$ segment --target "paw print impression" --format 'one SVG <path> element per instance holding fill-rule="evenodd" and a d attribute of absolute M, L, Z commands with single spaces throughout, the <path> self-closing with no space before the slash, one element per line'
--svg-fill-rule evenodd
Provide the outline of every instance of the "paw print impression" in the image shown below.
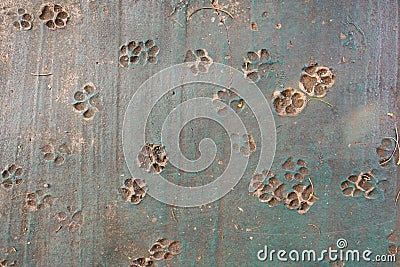
<path fill-rule="evenodd" d="M 377 187 L 377 181 L 373 175 L 371 171 L 366 173 L 361 173 L 357 176 L 358 175 L 353 175 L 349 176 L 346 180 L 341 183 L 341 188 L 342 192 L 345 196 L 358 197 L 364 197 L 367 199 L 375 199 L 378 197 L 379 191 Z"/>
<path fill-rule="evenodd" d="M 305 178 L 309 175 L 309 171 L 304 160 L 300 159 L 299 159 L 295 162 L 292 157 L 289 157 L 282 165 L 282 167 L 285 171 L 285 179 L 288 181 L 293 181 L 294 179 L 298 181 L 299 182 L 303 182 Z"/>
<path fill-rule="evenodd" d="M 125 187 L 120 188 L 119 191 L 121 194 L 124 201 L 133 203 L 134 204 L 139 204 L 146 195 L 147 187 L 146 189 L 146 184 L 143 180 L 139 179 L 131 178 L 130 179 L 126 179 L 124 183 Z"/>
<path fill-rule="evenodd" d="M 14 164 L 10 164 L 2 171 L 1 176 L 2 180 L 1 183 L 1 187 L 5 189 L 10 189 L 17 186 L 21 185 L 23 181 L 22 177 L 23 171 L 22 167 L 18 166 Z"/>
<path fill-rule="evenodd" d="M 137 42 L 135 41 L 131 41 L 121 46 L 120 51 L 119 64 L 123 67 L 130 67 L 137 64 L 144 65 L 148 63 L 153 64 L 157 63 L 157 56 L 160 50 L 153 40 L 150 39 L 144 42 L 142 41 Z"/>
<path fill-rule="evenodd" d="M 34 18 L 33 14 L 29 11 L 23 8 L 18 8 L 16 14 L 16 20 L 13 22 L 13 26 L 19 30 L 26 31 L 32 29 Z"/>
<path fill-rule="evenodd" d="M 205 49 L 199 49 L 192 51 L 193 50 L 188 50 L 185 57 L 184 61 L 191 70 L 194 75 L 196 75 L 200 73 L 207 73 L 209 69 L 213 62 L 213 60 L 208 54 L 207 50 Z"/>
<path fill-rule="evenodd" d="M 71 153 L 71 151 L 68 145 L 69 144 L 63 143 L 57 147 L 57 149 L 54 148 L 53 144 L 49 144 L 42 147 L 40 149 L 41 152 L 45 161 L 48 162 L 52 163 L 56 165 L 60 165 L 64 163 L 67 158 Z"/>
<path fill-rule="evenodd" d="M 139 167 L 150 173 L 161 173 L 167 164 L 168 160 L 167 153 L 164 146 L 163 146 L 156 144 L 145 144 L 142 148 L 138 155 L 138 161 Z"/>
<path fill-rule="evenodd" d="M 318 66 L 318 63 L 313 63 L 303 68 L 303 69 L 299 83 L 299 88 L 305 93 L 309 96 L 313 96 L 321 98 L 325 96 L 327 90 L 333 86 L 335 80 L 335 76 L 330 68 L 323 66 Z"/>
<path fill-rule="evenodd" d="M 265 78 L 269 71 L 271 70 L 272 66 L 275 62 L 271 60 L 271 54 L 269 50 L 265 49 L 261 49 L 255 52 L 250 50 L 247 54 L 244 58 L 244 62 L 241 68 L 243 72 L 245 77 L 254 82 L 258 82 L 260 79 Z"/>
<path fill-rule="evenodd" d="M 59 226 L 56 232 L 60 231 L 63 227 L 64 228 L 68 229 L 68 231 L 73 232 L 75 231 L 82 226 L 83 222 L 83 214 L 81 210 L 75 210 L 70 207 L 67 207 L 67 212 L 61 211 L 63 212 L 58 212 L 55 216 L 59 224 Z"/>
<path fill-rule="evenodd" d="M 177 255 L 181 253 L 181 243 L 177 241 L 171 241 L 165 238 L 160 238 L 152 245 L 149 251 L 151 255 L 151 259 L 158 261 L 161 260 L 168 260 L 172 259 L 175 255 Z"/>
<path fill-rule="evenodd" d="M 234 152 L 240 153 L 245 157 L 249 157 L 255 150 L 256 152 L 256 144 L 252 135 L 250 135 L 244 134 L 240 136 L 239 134 L 233 133 L 235 134 L 231 134 L 231 136 L 232 148 Z"/>
<path fill-rule="evenodd" d="M 217 92 L 213 97 L 213 101 L 216 101 L 217 105 L 216 110 L 217 108 L 217 113 L 222 116 L 226 116 L 228 109 L 229 108 L 225 106 L 220 103 L 223 103 L 230 107 L 237 113 L 239 113 L 244 109 L 245 105 L 245 101 L 241 98 L 240 98 L 238 94 L 231 90 L 222 89 Z"/>
<path fill-rule="evenodd" d="M 141 257 L 142 258 L 137 258 L 133 260 L 132 265 L 131 263 L 130 267 L 154 267 L 158 266 L 156 264 L 153 260 L 149 258 Z"/>
<path fill-rule="evenodd" d="M 377 154 L 381 159 L 379 163 L 380 163 L 380 166 L 384 167 L 388 167 L 391 160 L 395 152 L 396 147 L 395 145 L 395 141 L 389 138 L 384 138 L 383 140 L 382 138 L 381 144 L 376 148 L 376 152 Z"/>
<path fill-rule="evenodd" d="M 76 112 L 81 113 L 84 119 L 88 120 L 93 118 L 96 112 L 100 111 L 100 99 L 95 86 L 93 83 L 88 83 L 83 86 L 82 90 L 75 92 L 74 97 L 73 95 L 74 99 L 73 107 Z"/>
<path fill-rule="evenodd" d="M 44 210 L 42 209 L 49 208 L 53 203 L 54 199 L 51 195 L 46 193 L 42 190 L 37 190 L 37 191 L 30 193 L 29 192 L 26 196 L 25 203 L 27 208 L 31 211 Z"/>
<path fill-rule="evenodd" d="M 306 107 L 307 101 L 305 94 L 300 91 L 294 89 L 289 87 L 281 91 L 275 91 L 273 94 L 273 106 L 278 115 L 282 116 L 286 116 L 293 117 L 298 115 Z"/>
<path fill-rule="evenodd" d="M 285 184 L 279 181 L 272 172 L 268 171 L 264 171 L 262 174 L 256 173 L 252 178 L 250 186 L 253 188 L 257 186 L 257 190 L 252 195 L 258 198 L 260 202 L 267 203 L 269 207 L 274 207 L 283 200 L 285 196 L 284 192 L 285 188 Z"/>
<path fill-rule="evenodd" d="M 292 188 L 293 190 L 287 194 L 285 202 L 285 204 L 289 209 L 296 210 L 299 214 L 303 214 L 307 213 L 310 208 L 314 203 L 315 201 L 315 197 L 313 193 L 313 187 L 311 184 L 307 185 L 301 184 L 295 184 Z"/>
<path fill-rule="evenodd" d="M 41 9 L 38 15 L 42 23 L 46 25 L 46 27 L 47 27 L 52 30 L 61 29 L 65 27 L 70 16 L 68 12 L 64 9 L 64 7 L 58 4 L 46 4 L 42 5 Z"/>

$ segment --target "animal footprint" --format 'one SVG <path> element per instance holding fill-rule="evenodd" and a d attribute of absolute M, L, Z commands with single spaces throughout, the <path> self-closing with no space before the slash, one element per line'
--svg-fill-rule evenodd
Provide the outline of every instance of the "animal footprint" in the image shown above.
<path fill-rule="evenodd" d="M 23 168 L 14 164 L 11 164 L 3 170 L 1 174 L 2 182 L 1 181 L 1 186 L 5 189 L 10 189 L 13 187 L 21 185 L 23 181 L 21 177 L 23 173 Z"/>
<path fill-rule="evenodd" d="M 287 116 L 291 117 L 296 116 L 306 107 L 307 101 L 305 94 L 300 91 L 294 89 L 289 87 L 281 91 L 275 91 L 273 94 L 273 106 L 278 115 L 283 116 Z"/>
<path fill-rule="evenodd" d="M 145 144 L 142 148 L 138 155 L 138 161 L 140 168 L 142 168 L 146 171 L 150 173 L 160 173 L 164 169 L 167 164 L 168 160 L 167 154 L 164 146 L 161 146 L 157 144 Z"/>
<path fill-rule="evenodd" d="M 119 191 L 121 194 L 124 201 L 133 203 L 134 204 L 139 204 L 146 195 L 147 187 L 146 189 L 146 184 L 143 180 L 139 179 L 131 178 L 130 179 L 126 179 L 124 183 L 125 187 L 120 188 Z"/>
<path fill-rule="evenodd" d="M 53 163 L 57 165 L 60 165 L 64 163 L 66 159 L 71 153 L 69 146 L 65 143 L 58 146 L 57 151 L 52 144 L 49 144 L 44 146 L 40 148 L 42 154 L 45 161 Z"/>
<path fill-rule="evenodd" d="M 148 63 L 153 64 L 157 63 L 157 56 L 160 50 L 153 40 L 150 39 L 144 42 L 140 41 L 141 42 L 131 41 L 121 46 L 120 51 L 121 54 L 119 58 L 119 64 L 123 67 L 129 67 L 135 64 L 139 64 L 144 65 Z"/>
<path fill-rule="evenodd" d="M 191 70 L 194 75 L 198 75 L 200 73 L 207 73 L 209 69 L 213 62 L 213 60 L 208 54 L 208 53 L 206 49 L 198 49 L 194 51 L 190 50 L 187 51 L 184 61 Z"/>
<path fill-rule="evenodd" d="M 283 163 L 282 168 L 286 171 L 285 176 L 285 177 L 287 181 L 291 181 L 295 179 L 300 182 L 302 182 L 303 181 L 305 177 L 309 175 L 309 171 L 304 160 L 300 159 L 299 159 L 295 162 L 294 162 L 292 157 L 290 157 Z"/>
<path fill-rule="evenodd" d="M 171 241 L 165 238 L 160 238 L 153 244 L 149 250 L 149 252 L 151 255 L 151 259 L 158 261 L 159 260 L 168 260 L 172 259 L 175 255 L 177 255 L 181 253 L 181 243 L 177 241 Z"/>
<path fill-rule="evenodd" d="M 313 187 L 311 184 L 307 185 L 301 184 L 297 184 L 292 187 L 293 191 L 287 194 L 285 203 L 288 208 L 291 209 L 296 209 L 299 214 L 303 214 L 307 213 L 310 208 L 314 203 L 315 199 L 315 197 L 313 193 Z"/>
<path fill-rule="evenodd" d="M 232 90 L 228 90 L 224 89 L 219 91 L 213 96 L 213 101 L 216 101 L 217 105 L 216 110 L 217 108 L 217 113 L 221 115 L 222 116 L 226 116 L 226 115 L 228 111 L 228 107 L 220 103 L 223 103 L 230 107 L 237 113 L 239 113 L 244 109 L 245 105 L 245 101 L 241 98 L 240 99 L 239 95 Z"/>
<path fill-rule="evenodd" d="M 18 8 L 16 12 L 11 12 L 8 14 L 14 15 L 16 19 L 15 20 L 13 23 L 13 26 L 19 30 L 24 31 L 26 31 L 32 29 L 34 18 L 33 14 L 29 11 L 23 8 Z"/>
<path fill-rule="evenodd" d="M 256 144 L 254 140 L 252 135 L 242 134 L 244 135 L 240 136 L 239 135 L 235 133 L 231 135 L 232 145 L 233 152 L 234 151 L 240 153 L 245 157 L 249 157 L 251 153 L 252 153 L 257 150 L 256 149 Z"/>
<path fill-rule="evenodd" d="M 83 86 L 82 90 L 75 92 L 74 97 L 74 101 L 73 106 L 75 110 L 76 111 L 82 114 L 84 118 L 88 120 L 93 118 L 96 112 L 100 111 L 100 100 L 94 84 L 92 83 L 88 83 Z"/>
<path fill-rule="evenodd" d="M 152 260 L 150 258 L 140 257 L 142 258 L 137 258 L 133 260 L 132 265 L 131 263 L 130 267 L 156 267 L 156 263 Z"/>
<path fill-rule="evenodd" d="M 318 66 L 318 63 L 313 63 L 303 68 L 303 69 L 299 83 L 299 88 L 305 93 L 310 96 L 315 96 L 320 98 L 325 96 L 327 90 L 333 86 L 335 80 L 335 76 L 332 71 L 332 70 L 327 67 L 323 66 Z"/>
<path fill-rule="evenodd" d="M 48 28 L 52 30 L 61 29 L 65 27 L 69 18 L 70 17 L 68 12 L 64 9 L 64 7 L 58 4 L 43 4 L 39 13 L 39 18 L 43 24 L 45 24 Z"/>
<path fill-rule="evenodd" d="M 56 231 L 56 232 L 60 231 L 64 227 L 68 229 L 68 231 L 74 232 L 75 231 L 82 226 L 83 222 L 83 214 L 81 210 L 74 210 L 70 207 L 67 207 L 67 212 L 58 212 L 55 216 L 55 217 L 58 221 L 59 225 L 59 227 Z"/>
<path fill-rule="evenodd" d="M 33 211 L 42 210 L 51 206 L 52 206 L 54 199 L 50 194 L 46 194 L 43 190 L 37 190 L 37 191 L 30 193 L 29 192 L 26 196 L 25 203 L 27 208 L 31 211 Z"/>
<path fill-rule="evenodd" d="M 365 173 L 361 173 L 357 176 L 358 175 L 353 175 L 349 176 L 346 180 L 341 183 L 341 188 L 342 192 L 345 196 L 358 197 L 364 197 L 368 199 L 376 199 L 378 196 L 380 191 L 377 187 L 378 182 L 373 175 L 372 171 Z"/>
<path fill-rule="evenodd" d="M 261 174 L 255 174 L 252 179 L 251 184 L 252 188 L 253 187 L 257 186 L 257 190 L 252 195 L 256 197 L 260 200 L 258 201 L 267 203 L 270 208 L 275 206 L 284 199 L 284 194 L 285 184 L 279 181 L 271 171 L 265 171 Z"/>

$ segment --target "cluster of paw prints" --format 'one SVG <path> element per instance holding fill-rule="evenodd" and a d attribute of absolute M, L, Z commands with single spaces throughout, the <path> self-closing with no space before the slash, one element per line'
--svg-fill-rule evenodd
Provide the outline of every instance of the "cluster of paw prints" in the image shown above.
<path fill-rule="evenodd" d="M 271 60 L 271 54 L 269 50 L 265 49 L 261 49 L 257 51 L 249 51 L 244 59 L 244 62 L 241 68 L 246 78 L 254 82 L 258 82 L 261 79 L 265 78 L 268 73 L 275 62 L 275 61 Z"/>
<path fill-rule="evenodd" d="M 313 97 L 322 98 L 326 96 L 327 90 L 333 86 L 335 80 L 335 76 L 332 71 L 332 70 L 324 66 L 318 66 L 318 63 L 313 63 L 305 67 L 304 67 L 300 78 L 299 85 L 300 90 L 289 87 L 281 91 L 275 91 L 273 94 L 273 106 L 278 115 L 283 116 L 297 116 L 306 106 L 308 101 L 307 97 Z"/>
<path fill-rule="evenodd" d="M 134 259 L 130 267 L 155 267 L 157 261 L 164 260 L 170 260 L 177 255 L 181 253 L 181 243 L 177 241 L 171 241 L 165 238 L 160 238 L 153 244 L 149 250 L 150 256 L 138 258 Z"/>
<path fill-rule="evenodd" d="M 39 20 L 48 28 L 52 30 L 61 29 L 65 27 L 70 17 L 69 13 L 68 13 L 64 7 L 58 4 L 43 4 L 38 13 Z M 24 8 L 18 8 L 15 12 L 13 11 L 9 12 L 9 15 L 12 15 L 15 19 L 12 25 L 19 30 L 23 30 L 24 31 L 32 29 L 33 25 L 34 17 L 33 13 L 29 11 Z"/>
<path fill-rule="evenodd" d="M 29 193 L 26 195 L 25 203 L 27 208 L 31 211 L 35 211 L 42 210 L 51 206 L 52 206 L 54 199 L 51 195 L 46 193 L 45 191 L 40 189 L 41 190 L 36 190 L 35 192 Z"/>
<path fill-rule="evenodd" d="M 286 184 L 278 179 L 275 174 L 268 170 L 266 170 L 261 173 L 257 173 L 251 178 L 250 188 L 256 191 L 252 194 L 258 198 L 260 202 L 266 203 L 270 207 L 276 206 L 280 203 L 283 203 L 288 209 L 295 210 L 300 214 L 306 214 L 310 208 L 314 203 L 316 198 L 314 194 L 312 183 L 306 184 L 303 183 L 304 179 L 309 173 L 304 160 L 300 159 L 299 158 L 295 163 L 291 157 L 283 163 L 282 167 L 285 171 L 286 182 L 294 184 L 286 191 Z"/>
<path fill-rule="evenodd" d="M 193 74 L 198 75 L 196 74 L 203 73 L 207 73 L 209 69 L 213 62 L 213 60 L 208 54 L 207 50 L 205 49 L 199 49 L 192 51 L 193 50 L 188 50 L 185 57 L 184 61 L 191 70 Z"/>
<path fill-rule="evenodd" d="M 64 163 L 66 159 L 71 153 L 69 146 L 65 143 L 58 146 L 56 150 L 52 143 L 39 148 L 42 154 L 45 161 L 48 162 L 52 163 L 56 165 L 60 165 Z"/>
<path fill-rule="evenodd" d="M 124 183 L 124 187 L 120 188 L 119 191 L 124 201 L 133 203 L 134 204 L 139 204 L 146 195 L 147 187 L 146 188 L 146 183 L 142 180 L 141 179 L 129 178 L 130 179 L 126 179 Z"/>
<path fill-rule="evenodd" d="M 93 118 L 96 112 L 100 111 L 100 101 L 98 93 L 97 93 L 95 85 L 92 83 L 86 83 L 88 84 L 84 84 L 82 90 L 76 91 L 73 97 L 74 99 L 73 107 L 75 111 L 81 114 L 82 114 L 83 118 L 88 120 Z"/>
<path fill-rule="evenodd" d="M 226 116 L 228 112 L 228 107 L 232 108 L 236 113 L 240 113 L 245 107 L 245 102 L 237 93 L 232 90 L 228 89 L 221 89 L 223 90 L 220 90 L 213 96 L 213 100 L 216 105 L 216 110 L 218 114 L 222 116 Z"/>
<path fill-rule="evenodd" d="M 10 189 L 17 186 L 21 185 L 23 181 L 22 177 L 23 171 L 22 167 L 18 166 L 14 164 L 10 164 L 1 172 L 1 176 L 2 180 L 1 183 L 1 187 L 5 189 Z"/>
<path fill-rule="evenodd" d="M 342 192 L 345 196 L 356 197 L 364 197 L 368 199 L 376 199 L 378 194 L 377 182 L 374 177 L 372 172 L 365 173 L 361 173 L 358 175 L 353 175 L 349 176 L 346 180 L 341 183 L 341 188 Z"/>
<path fill-rule="evenodd" d="M 139 167 L 150 173 L 161 173 L 167 164 L 168 160 L 167 153 L 164 146 L 163 146 L 156 144 L 145 144 L 142 148 L 138 155 L 138 161 Z"/>
<path fill-rule="evenodd" d="M 150 39 L 144 42 L 140 41 L 141 42 L 131 41 L 121 46 L 120 51 L 119 64 L 123 67 L 130 67 L 136 64 L 144 65 L 148 63 L 153 64 L 157 63 L 157 56 L 160 50 L 160 48 L 155 44 L 154 40 Z"/>
<path fill-rule="evenodd" d="M 56 213 L 55 217 L 58 222 L 58 229 L 55 231 L 58 232 L 64 228 L 71 232 L 75 231 L 82 226 L 83 222 L 83 214 L 81 210 L 75 210 L 72 208 L 68 206 L 67 208 L 67 212 L 64 211 Z"/>

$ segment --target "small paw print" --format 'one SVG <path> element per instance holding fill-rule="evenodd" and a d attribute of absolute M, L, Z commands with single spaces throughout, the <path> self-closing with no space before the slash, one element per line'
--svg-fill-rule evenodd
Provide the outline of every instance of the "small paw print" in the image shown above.
<path fill-rule="evenodd" d="M 150 39 L 144 42 L 140 41 L 141 42 L 131 41 L 121 46 L 120 51 L 119 64 L 123 67 L 130 67 L 135 64 L 144 65 L 148 63 L 153 64 L 157 63 L 157 56 L 160 50 L 160 48 L 155 44 L 154 40 Z"/>
<path fill-rule="evenodd" d="M 256 144 L 252 135 L 243 134 L 241 136 L 235 133 L 233 133 L 232 135 L 231 133 L 232 147 L 233 151 L 240 153 L 245 157 L 249 157 L 255 150 L 256 152 Z"/>
<path fill-rule="evenodd" d="M 13 26 L 19 30 L 24 31 L 26 31 L 32 29 L 34 18 L 33 14 L 29 11 L 23 8 L 18 8 L 16 12 L 17 13 L 12 12 L 13 16 L 14 14 L 16 18 L 14 22 L 13 21 Z"/>
<path fill-rule="evenodd" d="M 391 159 L 393 158 L 394 152 L 396 148 L 395 143 L 395 141 L 389 138 L 384 138 L 383 140 L 382 138 L 381 144 L 376 148 L 376 152 L 377 154 L 381 159 L 379 163 L 381 167 L 388 167 Z"/>
<path fill-rule="evenodd" d="M 343 195 L 347 196 L 356 197 L 364 197 L 368 199 L 376 199 L 381 191 L 377 187 L 378 183 L 374 176 L 372 171 L 365 173 L 361 173 L 357 176 L 358 175 L 353 175 L 349 176 L 346 180 L 341 183 L 341 188 Z"/>
<path fill-rule="evenodd" d="M 310 208 L 314 203 L 315 201 L 315 197 L 313 193 L 313 187 L 311 184 L 307 185 L 301 184 L 296 184 L 292 187 L 293 191 L 288 193 L 286 197 L 285 204 L 289 209 L 296 210 L 299 214 L 303 214 L 307 213 Z"/>
<path fill-rule="evenodd" d="M 318 66 L 318 63 L 313 63 L 303 68 L 303 69 L 299 83 L 299 88 L 305 93 L 309 96 L 313 96 L 321 98 L 325 96 L 327 90 L 333 86 L 335 79 L 335 75 L 331 69 L 327 67 L 323 66 Z"/>
<path fill-rule="evenodd" d="M 64 143 L 64 144 L 59 145 L 57 149 L 56 150 L 52 144 L 50 144 L 46 145 L 40 148 L 40 150 L 43 155 L 44 160 L 48 162 L 55 163 L 53 164 L 59 165 L 63 164 L 67 158 L 71 153 L 71 151 L 68 145 L 69 144 Z"/>
<path fill-rule="evenodd" d="M 130 179 L 126 179 L 124 183 L 125 187 L 120 188 L 119 191 L 121 194 L 124 201 L 133 203 L 134 204 L 139 204 L 146 195 L 147 187 L 146 188 L 146 184 L 143 180 L 139 179 L 131 178 Z"/>
<path fill-rule="evenodd" d="M 159 260 L 168 260 L 172 259 L 175 255 L 177 255 L 181 253 L 181 243 L 177 241 L 171 241 L 165 238 L 160 238 L 152 245 L 149 251 L 150 255 L 151 253 L 151 258 L 158 261 Z"/>
<path fill-rule="evenodd" d="M 27 208 L 31 211 L 44 210 L 42 209 L 49 208 L 53 203 L 54 199 L 51 195 L 46 193 L 42 190 L 37 190 L 37 191 L 30 193 L 29 192 L 26 196 L 25 203 Z"/>
<path fill-rule="evenodd" d="M 254 82 L 258 82 L 261 79 L 265 78 L 271 70 L 273 65 L 276 61 L 271 60 L 271 54 L 269 50 L 265 49 L 261 49 L 257 51 L 249 51 L 244 59 L 244 63 L 241 67 L 245 77 L 246 78 Z"/>
<path fill-rule="evenodd" d="M 307 101 L 305 94 L 300 91 L 294 89 L 289 87 L 282 91 L 275 91 L 273 94 L 273 106 L 278 115 L 283 116 L 287 116 L 292 117 L 296 116 L 306 107 Z"/>
<path fill-rule="evenodd" d="M 58 212 L 55 216 L 59 224 L 59 229 L 58 227 L 57 232 L 61 230 L 63 228 L 67 228 L 69 232 L 70 231 L 73 232 L 75 231 L 82 226 L 83 222 L 83 214 L 81 210 L 75 210 L 71 207 L 67 207 L 67 212 L 61 211 L 63 212 Z"/>
<path fill-rule="evenodd" d="M 1 186 L 5 189 L 10 189 L 16 186 L 18 186 L 22 184 L 23 180 L 21 177 L 23 173 L 23 168 L 14 164 L 11 164 L 3 170 L 1 174 L 2 182 L 1 181 Z"/>
<path fill-rule="evenodd" d="M 208 53 L 206 49 L 198 49 L 194 51 L 190 50 L 187 51 L 184 61 L 191 70 L 194 75 L 198 75 L 200 73 L 207 73 L 209 69 L 213 62 L 213 60 L 208 54 Z"/>
<path fill-rule="evenodd" d="M 75 92 L 74 96 L 74 100 L 73 107 L 75 111 L 80 113 L 83 115 L 84 119 L 88 120 L 93 118 L 96 112 L 100 111 L 100 101 L 98 93 L 96 92 L 96 88 L 94 84 L 92 83 L 88 83 L 83 86 L 82 90 Z"/>
<path fill-rule="evenodd" d="M 142 148 L 138 155 L 138 161 L 139 167 L 150 173 L 161 173 L 167 164 L 168 160 L 167 154 L 164 146 L 163 146 L 156 144 L 145 144 Z"/>
<path fill-rule="evenodd" d="M 151 259 L 150 258 L 140 257 L 142 258 L 137 258 L 133 260 L 132 265 L 131 263 L 130 267 L 156 267 L 156 263 Z"/>
<path fill-rule="evenodd" d="M 308 176 L 309 175 L 309 171 L 304 160 L 300 159 L 299 159 L 295 162 L 292 157 L 290 157 L 282 164 L 282 168 L 286 171 L 285 176 L 285 177 L 287 181 L 297 180 L 299 182 L 303 182 L 304 178 Z"/>
<path fill-rule="evenodd" d="M 45 24 L 48 28 L 52 30 L 61 29 L 65 27 L 69 19 L 69 14 L 65 9 L 64 7 L 58 4 L 43 4 L 39 13 L 39 18 L 43 24 Z"/>
<path fill-rule="evenodd" d="M 222 116 L 226 116 L 226 114 L 228 111 L 228 106 L 234 110 L 236 113 L 240 113 L 245 107 L 245 101 L 241 98 L 240 98 L 238 94 L 232 90 L 228 90 L 224 89 L 223 90 L 219 90 L 213 97 L 213 101 L 216 101 L 217 105 L 216 109 L 218 114 Z M 227 105 L 227 106 L 226 106 L 220 103 L 223 103 Z"/>
<path fill-rule="evenodd" d="M 252 179 L 253 186 L 257 181 L 258 186 L 257 190 L 253 194 L 253 196 L 257 197 L 261 203 L 262 202 L 267 203 L 269 207 L 274 207 L 284 199 L 284 194 L 285 184 L 281 182 L 276 178 L 274 174 L 269 171 L 265 171 L 261 174 L 255 174 Z"/>

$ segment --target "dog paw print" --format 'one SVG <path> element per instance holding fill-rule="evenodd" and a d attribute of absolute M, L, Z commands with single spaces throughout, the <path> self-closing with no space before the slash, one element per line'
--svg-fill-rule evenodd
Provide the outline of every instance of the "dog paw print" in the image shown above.
<path fill-rule="evenodd" d="M 274 174 L 269 171 L 265 171 L 261 174 L 255 174 L 252 179 L 252 186 L 258 185 L 257 190 L 253 194 L 253 196 L 257 197 L 261 203 L 262 202 L 267 203 L 269 207 L 274 207 L 283 200 L 284 200 L 285 196 L 284 189 L 285 191 L 285 184 L 281 182 L 276 178 Z"/>
<path fill-rule="evenodd" d="M 177 241 L 171 241 L 165 238 L 160 238 L 153 244 L 149 250 L 150 256 L 151 254 L 151 259 L 158 261 L 161 260 L 169 260 L 173 258 L 175 256 L 181 253 L 181 243 Z"/>
<path fill-rule="evenodd" d="M 250 135 L 244 134 L 240 136 L 239 134 L 233 133 L 231 136 L 232 144 L 232 148 L 234 152 L 240 153 L 245 157 L 249 157 L 255 150 L 256 152 L 256 144 L 252 135 Z"/>
<path fill-rule="evenodd" d="M 1 179 L 2 177 L 1 186 L 5 189 L 10 189 L 17 186 L 21 185 L 23 181 L 22 177 L 23 171 L 22 167 L 18 166 L 14 164 L 9 164 L 1 173 Z"/>
<path fill-rule="evenodd" d="M 44 24 L 50 29 L 52 30 L 61 29 L 65 27 L 68 21 L 70 16 L 68 12 L 66 11 L 64 7 L 58 4 L 46 4 L 42 5 L 41 9 L 38 15 L 40 20 Z"/>
<path fill-rule="evenodd" d="M 221 115 L 222 116 L 226 116 L 226 115 L 228 111 L 228 106 L 233 109 L 236 113 L 239 113 L 244 109 L 245 105 L 245 101 L 235 92 L 231 90 L 222 89 L 217 92 L 213 97 L 213 101 L 217 101 L 214 103 L 217 103 L 216 109 L 217 113 Z M 225 105 L 221 104 L 224 103 Z"/>
<path fill-rule="evenodd" d="M 208 54 L 207 50 L 205 49 L 199 49 L 192 51 L 193 50 L 188 50 L 185 57 L 184 61 L 191 70 L 194 75 L 196 75 L 200 73 L 207 73 L 209 69 L 213 62 L 213 60 Z"/>
<path fill-rule="evenodd" d="M 83 214 L 81 210 L 75 210 L 71 207 L 67 207 L 67 212 L 63 211 L 59 212 L 54 216 L 57 220 L 59 225 L 57 230 L 55 231 L 58 232 L 63 228 L 66 228 L 68 231 L 73 232 L 75 231 L 82 226 L 83 222 Z"/>
<path fill-rule="evenodd" d="M 69 144 L 63 143 L 57 147 L 57 149 L 54 148 L 53 144 L 48 144 L 44 146 L 41 147 L 40 150 L 42 154 L 45 161 L 59 165 L 63 164 L 67 158 L 71 153 L 71 151 L 68 145 Z"/>
<path fill-rule="evenodd" d="M 300 79 L 299 84 L 299 88 L 305 93 L 309 96 L 314 96 L 320 98 L 325 96 L 328 89 L 332 87 L 334 83 L 335 79 L 335 75 L 330 68 L 323 66 L 318 66 L 318 63 L 311 63 L 311 64 L 303 68 Z"/>
<path fill-rule="evenodd" d="M 315 201 L 315 197 L 313 193 L 313 187 L 311 184 L 307 185 L 301 184 L 295 184 L 292 188 L 293 190 L 286 195 L 285 205 L 290 209 L 293 210 L 297 210 L 298 214 L 303 214 L 307 213 L 310 208 L 314 203 Z"/>
<path fill-rule="evenodd" d="M 19 30 L 24 31 L 26 31 L 32 29 L 34 18 L 33 14 L 29 11 L 24 8 L 18 8 L 16 12 L 14 13 L 13 11 L 12 13 L 15 17 L 15 21 L 13 22 L 13 26 Z"/>
<path fill-rule="evenodd" d="M 381 167 L 388 167 L 390 162 L 392 158 L 396 148 L 395 145 L 395 141 L 389 138 L 384 138 L 383 140 L 382 138 L 381 144 L 376 148 L 376 152 L 377 154 L 381 159 L 379 163 Z"/>
<path fill-rule="evenodd" d="M 119 191 L 121 194 L 124 201 L 133 203 L 134 204 L 139 204 L 146 195 L 147 190 L 146 185 L 144 181 L 140 179 L 130 178 L 131 179 L 126 179 L 124 183 L 125 187 L 120 188 Z"/>
<path fill-rule="evenodd" d="M 305 108 L 307 103 L 307 99 L 304 93 L 295 89 L 289 87 L 281 91 L 275 91 L 273 94 L 273 106 L 278 115 L 282 116 L 286 116 L 293 117 L 298 115 Z"/>
<path fill-rule="evenodd" d="M 291 181 L 296 180 L 299 182 L 303 182 L 304 178 L 309 175 L 309 171 L 304 160 L 300 159 L 296 161 L 294 161 L 293 157 L 289 157 L 282 165 L 282 167 L 285 171 L 285 179 L 290 182 Z"/>
<path fill-rule="evenodd" d="M 100 111 L 100 101 L 98 93 L 97 93 L 95 85 L 92 83 L 88 83 L 83 86 L 82 90 L 76 91 L 73 97 L 74 99 L 73 107 L 75 111 L 81 113 L 84 118 L 84 119 L 88 120 L 93 118 L 96 112 Z"/>
<path fill-rule="evenodd" d="M 138 161 L 139 167 L 150 173 L 161 173 L 167 164 L 168 160 L 167 153 L 164 146 L 163 146 L 156 144 L 145 144 L 142 148 L 138 155 Z"/>
<path fill-rule="evenodd" d="M 379 193 L 377 186 L 377 181 L 372 172 L 362 173 L 358 175 L 353 175 L 349 176 L 346 180 L 342 182 L 340 187 L 342 192 L 345 196 L 358 197 L 364 197 L 368 199 L 376 199 Z"/>
<path fill-rule="evenodd" d="M 31 211 L 44 210 L 42 209 L 49 208 L 53 203 L 54 199 L 51 195 L 46 193 L 42 190 L 37 190 L 37 191 L 30 193 L 29 192 L 26 196 L 25 203 L 27 208 Z"/>
<path fill-rule="evenodd" d="M 160 50 L 160 48 L 155 44 L 154 40 L 150 39 L 144 42 L 142 41 L 137 42 L 135 41 L 131 41 L 121 46 L 120 51 L 119 64 L 123 67 L 129 67 L 136 64 L 144 65 L 148 63 L 153 64 L 157 63 L 157 56 Z"/>
<path fill-rule="evenodd" d="M 271 60 L 271 54 L 269 50 L 265 49 L 261 49 L 257 51 L 249 51 L 244 59 L 244 62 L 241 68 L 246 78 L 254 82 L 258 82 L 261 79 L 265 78 L 268 73 L 271 69 L 275 61 Z"/>
<path fill-rule="evenodd" d="M 153 260 L 149 258 L 141 257 L 142 258 L 137 258 L 133 260 L 132 265 L 131 263 L 130 267 L 154 267 L 158 266 L 156 264 Z"/>

